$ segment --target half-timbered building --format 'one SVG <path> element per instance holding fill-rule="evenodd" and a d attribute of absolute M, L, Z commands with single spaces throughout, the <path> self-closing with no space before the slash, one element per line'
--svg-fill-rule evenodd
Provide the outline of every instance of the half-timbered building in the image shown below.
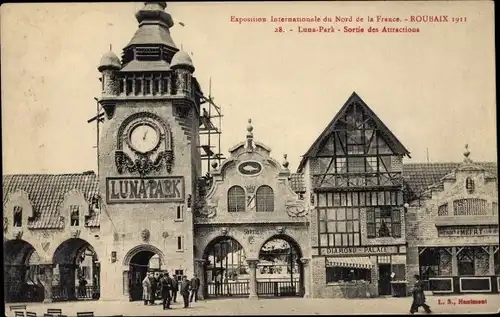
<path fill-rule="evenodd" d="M 386 126 L 357 94 L 353 93 L 331 122 L 304 155 L 299 167 L 299 172 L 303 172 L 306 184 L 306 194 L 316 208 L 311 218 L 311 239 L 314 287 L 312 291 L 315 297 L 342 297 L 354 293 L 387 295 L 391 293 L 391 281 L 406 281 L 405 268 L 406 260 L 405 219 L 403 207 L 403 158 L 410 153 Z"/>

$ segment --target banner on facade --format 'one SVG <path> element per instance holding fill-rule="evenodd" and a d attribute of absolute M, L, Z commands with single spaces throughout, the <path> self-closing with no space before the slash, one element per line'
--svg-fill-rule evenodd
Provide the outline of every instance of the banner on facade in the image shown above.
<path fill-rule="evenodd" d="M 438 236 L 458 237 L 481 236 L 498 236 L 499 230 L 499 226 L 456 226 L 452 227 L 438 227 Z"/>
<path fill-rule="evenodd" d="M 359 255 L 364 254 L 362 255 L 383 254 L 398 254 L 398 246 L 363 246 L 361 247 L 336 247 L 324 248 L 323 253 L 327 255 L 334 255 L 341 254 L 343 255 L 348 254 Z"/>
<path fill-rule="evenodd" d="M 108 204 L 141 203 L 156 203 L 183 202 L 185 198 L 185 190 L 184 179 L 181 175 L 177 177 L 146 177 L 106 178 L 106 196 Z"/>

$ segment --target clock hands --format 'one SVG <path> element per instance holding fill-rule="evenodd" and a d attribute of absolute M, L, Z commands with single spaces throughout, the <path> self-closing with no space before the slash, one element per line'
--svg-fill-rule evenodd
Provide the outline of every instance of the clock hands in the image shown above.
<path fill-rule="evenodd" d="M 146 130 L 143 137 L 143 140 L 146 140 L 146 135 L 147 137 L 148 130 Z"/>

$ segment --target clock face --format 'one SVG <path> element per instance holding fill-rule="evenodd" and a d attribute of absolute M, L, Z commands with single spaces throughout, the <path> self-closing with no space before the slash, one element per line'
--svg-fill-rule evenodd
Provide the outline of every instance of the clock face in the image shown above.
<path fill-rule="evenodd" d="M 139 152 L 144 153 L 148 152 L 154 149 L 158 144 L 160 140 L 160 136 L 155 128 L 148 124 L 142 124 L 133 128 L 130 134 L 130 142 L 132 146 L 135 150 Z"/>

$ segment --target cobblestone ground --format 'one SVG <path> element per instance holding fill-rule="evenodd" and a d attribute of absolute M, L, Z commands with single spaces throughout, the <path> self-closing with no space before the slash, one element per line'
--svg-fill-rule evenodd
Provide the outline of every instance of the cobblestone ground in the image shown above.
<path fill-rule="evenodd" d="M 145 306 L 140 302 L 108 302 L 92 301 L 43 304 L 37 303 L 27 304 L 27 311 L 35 312 L 39 317 L 47 312 L 47 308 L 61 308 L 66 316 L 76 316 L 76 312 L 90 311 L 94 312 L 95 316 L 111 316 L 115 315 L 132 316 L 150 316 L 232 315 L 256 315 L 311 314 L 351 314 L 355 315 L 366 314 L 407 314 L 411 303 L 411 298 L 401 298 L 349 299 L 304 299 L 300 298 L 264 299 L 253 300 L 245 299 L 220 299 L 195 302 L 190 308 L 183 309 L 181 303 L 175 303 L 172 310 L 164 311 L 159 304 L 155 306 Z M 500 295 L 464 295 L 462 296 L 428 296 L 427 301 L 435 314 L 499 313 L 500 309 Z M 459 299 L 487 300 L 485 304 L 458 304 Z M 7 316 L 14 316 L 14 312 L 11 312 L 9 308 L 12 304 L 6 304 L 6 310 Z M 416 314 L 424 314 L 422 309 Z M 445 304 L 439 305 L 438 300 Z"/>

